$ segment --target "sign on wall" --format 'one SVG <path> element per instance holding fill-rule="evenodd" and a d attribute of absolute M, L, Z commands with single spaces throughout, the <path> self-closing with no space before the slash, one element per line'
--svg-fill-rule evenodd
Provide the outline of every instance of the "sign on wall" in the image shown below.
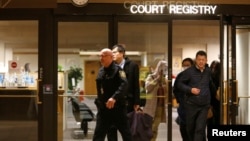
<path fill-rule="evenodd" d="M 17 61 L 15 61 L 11 60 L 11 62 L 10 60 L 8 64 L 9 68 L 9 72 L 16 72 L 20 71 L 20 63 Z"/>
<path fill-rule="evenodd" d="M 209 15 L 214 14 L 216 13 L 217 5 L 213 5 L 209 4 L 209 2 L 188 1 L 125 1 L 124 4 L 124 8 L 130 10 L 131 13 L 134 14 L 168 14 L 195 15 Z"/>

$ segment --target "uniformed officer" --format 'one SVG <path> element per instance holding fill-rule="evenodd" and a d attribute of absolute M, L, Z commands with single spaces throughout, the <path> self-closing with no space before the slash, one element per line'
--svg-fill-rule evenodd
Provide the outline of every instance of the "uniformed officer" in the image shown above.
<path fill-rule="evenodd" d="M 107 48 L 103 48 L 100 53 L 100 61 L 102 66 L 99 70 L 98 77 L 97 75 L 96 82 L 98 96 L 94 103 L 97 105 L 98 110 L 97 114 L 96 127 L 94 133 L 93 141 L 104 141 L 107 133 L 111 126 L 115 125 L 121 134 L 123 141 L 131 141 L 132 139 L 129 125 L 127 117 L 126 104 L 125 94 L 127 90 L 127 83 L 126 76 L 123 70 L 117 65 L 113 62 L 112 51 Z"/>

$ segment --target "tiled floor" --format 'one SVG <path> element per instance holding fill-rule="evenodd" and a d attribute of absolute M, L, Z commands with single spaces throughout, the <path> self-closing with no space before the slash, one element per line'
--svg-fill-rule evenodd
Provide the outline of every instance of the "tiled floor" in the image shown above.
<path fill-rule="evenodd" d="M 89 127 L 87 136 L 85 136 L 84 137 L 83 132 L 80 128 L 80 124 L 76 122 L 73 116 L 71 109 L 72 108 L 70 103 L 66 106 L 68 113 L 66 120 L 66 128 L 64 131 L 64 140 L 62 141 L 81 141 L 79 140 L 86 141 L 92 141 L 93 134 L 95 126 L 95 121 L 93 121 L 89 122 Z M 182 140 L 180 135 L 179 128 L 174 119 L 177 117 L 176 108 L 173 108 L 173 112 L 172 114 L 173 120 L 171 124 L 172 124 L 172 141 L 180 141 Z M 161 123 L 159 127 L 157 141 L 167 141 L 167 124 L 165 123 Z M 86 97 L 84 101 L 95 113 L 96 109 L 96 108 L 94 104 L 93 105 L 93 100 L 87 98 Z M 122 140 L 119 134 L 119 141 L 123 141 Z"/>

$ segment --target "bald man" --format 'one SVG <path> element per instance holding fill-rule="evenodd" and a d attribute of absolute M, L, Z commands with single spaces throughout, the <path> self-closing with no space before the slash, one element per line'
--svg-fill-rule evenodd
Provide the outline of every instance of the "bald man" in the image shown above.
<path fill-rule="evenodd" d="M 127 112 L 125 95 L 127 90 L 127 83 L 126 76 L 123 70 L 117 65 L 113 61 L 112 52 L 109 48 L 105 48 L 100 51 L 100 61 L 102 66 L 99 70 L 96 80 L 97 94 L 97 98 L 95 101 L 98 111 L 97 113 L 96 126 L 94 133 L 93 141 L 104 141 L 108 131 L 112 125 L 115 125 L 121 134 L 123 141 L 132 141 L 131 132 L 130 134 L 130 129 L 127 117 Z"/>

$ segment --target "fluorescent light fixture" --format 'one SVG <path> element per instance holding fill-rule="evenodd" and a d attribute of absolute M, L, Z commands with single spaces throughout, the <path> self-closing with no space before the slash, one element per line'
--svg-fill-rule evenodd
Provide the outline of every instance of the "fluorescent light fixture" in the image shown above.
<path fill-rule="evenodd" d="M 98 55 L 101 53 L 98 51 L 81 51 L 80 50 L 79 55 L 84 55 L 82 56 L 86 55 L 84 56 L 94 55 Z M 139 56 L 145 54 L 146 54 L 146 52 L 134 51 L 126 51 L 126 55 L 129 56 Z"/>
<path fill-rule="evenodd" d="M 79 55 L 84 55 L 82 56 L 86 55 L 84 56 L 88 55 L 86 56 L 91 55 L 99 55 L 100 53 L 101 52 L 93 51 L 81 51 L 80 50 Z"/>

